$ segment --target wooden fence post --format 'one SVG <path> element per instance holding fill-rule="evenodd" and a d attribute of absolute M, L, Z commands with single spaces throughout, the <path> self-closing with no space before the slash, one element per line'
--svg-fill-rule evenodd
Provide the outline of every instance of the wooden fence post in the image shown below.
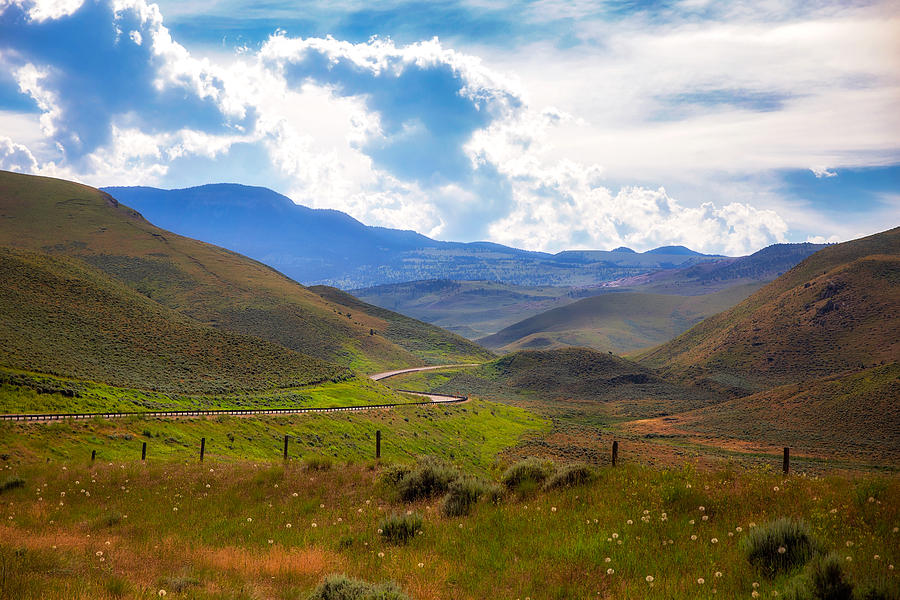
<path fill-rule="evenodd" d="M 205 437 L 203 437 L 202 439 L 201 437 L 200 454 L 200 459 L 201 463 L 204 459 L 205 449 Z"/>
<path fill-rule="evenodd" d="M 377 429 L 376 434 L 376 459 L 379 459 L 381 454 L 381 431 Z"/>
<path fill-rule="evenodd" d="M 789 465 L 790 461 L 789 452 L 789 447 L 784 447 L 783 462 L 783 472 L 786 476 L 789 472 Z"/>
<path fill-rule="evenodd" d="M 288 459 L 288 444 L 289 436 L 285 434 L 284 438 L 283 455 L 283 459 L 286 460 Z"/>
<path fill-rule="evenodd" d="M 146 458 L 147 443 L 143 441 L 142 446 L 141 459 L 143 462 Z"/>
<path fill-rule="evenodd" d="M 612 465 L 614 468 L 617 464 L 618 454 L 618 441 L 614 441 L 613 443 L 612 450 Z"/>
<path fill-rule="evenodd" d="M 91 453 L 91 460 L 92 462 L 95 461 L 96 455 L 96 451 L 94 448 Z"/>

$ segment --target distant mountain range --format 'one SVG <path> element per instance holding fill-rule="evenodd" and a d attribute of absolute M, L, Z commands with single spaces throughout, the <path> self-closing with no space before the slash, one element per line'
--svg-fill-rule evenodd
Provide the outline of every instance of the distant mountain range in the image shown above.
<path fill-rule="evenodd" d="M 480 281 L 424 281 L 382 285 L 351 291 L 366 301 L 440 326 L 495 349 L 507 351 L 522 348 L 548 348 L 563 345 L 580 345 L 619 353 L 630 352 L 664 342 L 706 317 L 732 306 L 766 283 L 774 279 L 826 245 L 803 244 L 775 244 L 748 256 L 737 258 L 721 258 L 678 269 L 665 269 L 613 281 L 578 287 L 528 287 Z M 634 252 L 628 249 L 615 249 L 615 253 Z"/>
<path fill-rule="evenodd" d="M 426 279 L 481 280 L 528 286 L 582 286 L 679 267 L 694 265 L 721 257 L 704 255 L 681 246 L 670 246 L 639 253 L 623 247 L 612 251 L 567 251 L 554 254 L 527 251 L 487 242 L 462 243 L 437 241 L 412 231 L 367 226 L 340 211 L 313 209 L 295 204 L 287 197 L 265 188 L 230 184 L 213 184 L 177 190 L 165 190 L 147 187 L 110 187 L 102 189 L 121 202 L 137 210 L 150 221 L 174 232 L 222 246 L 263 262 L 305 285 L 323 284 L 348 289 Z"/>

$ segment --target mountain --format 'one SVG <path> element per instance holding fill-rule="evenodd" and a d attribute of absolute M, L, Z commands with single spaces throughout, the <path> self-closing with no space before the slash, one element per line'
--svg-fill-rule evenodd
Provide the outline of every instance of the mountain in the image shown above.
<path fill-rule="evenodd" d="M 290 199 L 265 188 L 228 184 L 214 184 L 178 190 L 163 190 L 145 187 L 112 187 L 103 189 L 122 202 L 136 209 L 153 222 L 174 232 L 229 248 L 273 267 L 303 284 L 322 284 L 348 289 L 418 280 L 440 279 L 461 280 L 486 280 L 526 286 L 561 285 L 586 285 L 681 266 L 686 266 L 714 258 L 677 248 L 671 254 L 661 249 L 648 253 L 593 251 L 563 252 L 555 255 L 526 251 L 486 242 L 462 243 L 436 241 L 414 232 L 367 226 L 339 211 L 312 209 L 294 204 Z"/>
<path fill-rule="evenodd" d="M 521 286 L 485 281 L 425 280 L 378 286 L 350 291 L 356 296 L 367 302 L 431 323 L 471 339 L 482 338 L 518 321 L 543 311 L 575 301 L 577 297 L 572 289 L 548 286 L 539 287 Z"/>
<path fill-rule="evenodd" d="M 737 395 L 745 395 L 781 386 L 828 377 L 845 375 L 878 365 L 897 362 L 900 357 L 900 227 L 885 232 L 825 248 L 814 254 L 733 308 L 706 320 L 680 336 L 640 356 L 640 362 L 681 380 L 696 382 Z"/>
<path fill-rule="evenodd" d="M 335 305 L 266 265 L 226 249 L 174 234 L 149 223 L 141 214 L 96 189 L 62 180 L 0 172 L 0 246 L 73 257 L 159 304 L 197 322 L 223 331 L 254 336 L 306 355 L 343 366 L 366 371 L 424 364 L 426 358 L 440 362 L 476 362 L 483 351 L 475 355 L 432 349 L 420 356 L 377 333 L 386 329 L 385 319 L 359 312 L 348 315 L 342 306 Z M 456 337 L 446 333 L 446 340 L 423 323 L 430 339 L 437 339 L 441 348 L 453 348 Z"/>
<path fill-rule="evenodd" d="M 655 248 L 646 252 L 648 254 L 657 254 L 677 256 L 703 256 L 702 254 L 685 247 L 680 245 L 676 246 L 667 246 Z"/>
<path fill-rule="evenodd" d="M 479 343 L 487 347 L 505 351 L 550 348 L 564 346 L 583 346 L 619 354 L 632 352 L 658 345 L 673 338 L 702 320 L 733 306 L 760 288 L 762 283 L 752 283 L 730 287 L 712 294 L 693 296 L 631 292 L 607 293 L 590 297 L 541 313 L 509 326 L 492 335 L 479 339 Z"/>
<path fill-rule="evenodd" d="M 528 340 L 506 349 L 525 347 L 550 347 L 561 344 L 581 345 L 620 352 L 629 352 L 667 341 L 702 318 L 731 307 L 755 290 L 754 286 L 772 280 L 826 245 L 800 244 L 775 244 L 746 257 L 712 259 L 689 267 L 668 269 L 598 284 L 568 287 L 538 286 L 518 286 L 494 282 L 434 280 L 409 282 L 352 290 L 353 294 L 369 302 L 440 326 L 471 339 L 482 339 L 492 347 L 502 348 L 517 339 L 552 330 L 559 332 L 534 341 Z M 679 298 L 632 296 L 593 301 L 596 311 L 587 310 L 592 303 L 586 301 L 569 313 L 560 309 L 580 299 L 606 295 L 611 292 L 621 293 L 683 296 Z M 579 334 L 582 324 L 565 325 L 567 313 L 574 319 L 590 319 L 584 326 L 594 331 Z M 520 332 L 516 336 L 507 331 L 497 339 L 487 338 L 505 328 Z M 691 300 L 686 297 L 719 294 L 704 300 Z M 555 314 L 542 317 L 537 315 L 553 309 Z M 633 308 L 619 302 L 634 300 Z M 518 323 L 532 318 L 537 320 L 524 324 Z"/>

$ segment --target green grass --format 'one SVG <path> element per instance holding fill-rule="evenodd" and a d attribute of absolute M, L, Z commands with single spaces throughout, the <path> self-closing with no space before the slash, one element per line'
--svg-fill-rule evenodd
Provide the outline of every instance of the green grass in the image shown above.
<path fill-rule="evenodd" d="M 755 529 L 781 517 L 803 519 L 826 551 L 838 553 L 845 578 L 859 588 L 877 584 L 897 592 L 898 535 L 900 480 L 884 479 L 885 494 L 861 505 L 855 502 L 856 490 L 870 480 L 786 478 L 759 470 L 658 470 L 637 466 L 598 469 L 596 481 L 572 488 L 537 492 L 521 501 L 509 496 L 499 503 L 478 502 L 468 516 L 442 517 L 438 502 L 399 503 L 378 481 L 378 466 L 343 465 L 314 473 L 295 463 L 247 462 L 225 463 L 140 462 L 119 460 L 88 465 L 80 462 L 6 465 L 28 483 L 4 494 L 0 541 L 0 598 L 109 598 L 112 590 L 127 590 L 129 597 L 152 598 L 162 589 L 179 598 L 305 598 L 331 573 L 369 582 L 393 582 L 416 600 L 504 598 L 749 598 L 754 590 L 766 599 L 786 592 L 799 569 L 770 576 L 758 570 L 744 555 L 744 541 Z M 386 515 L 422 514 L 421 533 L 397 546 L 377 531 Z M 171 587 L 187 582 L 180 594 Z M 676 499 L 675 489 L 690 493 Z"/>
<path fill-rule="evenodd" d="M 230 395 L 183 395 L 116 387 L 98 383 L 9 370 L 0 368 L 0 413 L 86 413 L 111 411 L 124 412 L 169 410 L 299 408 L 321 408 L 423 401 L 421 397 L 396 392 L 366 377 L 354 377 L 343 381 L 276 390 Z"/>
<path fill-rule="evenodd" d="M 0 453 L 25 460 L 88 460 L 93 449 L 97 451 L 98 460 L 129 460 L 140 456 L 141 442 L 147 442 L 150 460 L 191 460 L 198 456 L 201 437 L 206 437 L 206 453 L 210 460 L 269 459 L 282 457 L 283 436 L 291 436 L 289 451 L 292 458 L 328 457 L 338 461 L 374 458 L 376 429 L 383 431 L 382 456 L 385 460 L 410 461 L 421 454 L 430 454 L 483 471 L 493 468 L 501 451 L 516 444 L 525 434 L 547 431 L 548 423 L 523 409 L 477 400 L 460 405 L 396 407 L 392 409 L 342 414 L 311 414 L 245 418 L 237 417 L 192 418 L 188 419 L 133 418 L 33 424 L 0 422 Z"/>

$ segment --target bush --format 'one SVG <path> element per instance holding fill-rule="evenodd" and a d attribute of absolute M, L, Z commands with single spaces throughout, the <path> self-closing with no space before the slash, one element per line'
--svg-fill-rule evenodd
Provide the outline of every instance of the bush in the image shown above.
<path fill-rule="evenodd" d="M 13 489 L 25 486 L 25 480 L 20 477 L 16 476 L 12 476 L 7 478 L 0 486 L 0 493 Z"/>
<path fill-rule="evenodd" d="M 596 478 L 596 473 L 590 466 L 583 464 L 571 464 L 563 467 L 547 480 L 544 485 L 545 489 L 549 489 L 574 486 L 583 485 L 592 481 Z"/>
<path fill-rule="evenodd" d="M 321 582 L 308 598 L 308 600 L 410 600 L 395 583 L 374 584 L 340 575 L 330 575 Z"/>
<path fill-rule="evenodd" d="M 392 464 L 383 469 L 380 475 L 380 479 L 389 486 L 395 487 L 399 484 L 401 480 L 412 472 L 412 466 L 403 464 Z"/>
<path fill-rule="evenodd" d="M 307 470 L 314 471 L 326 471 L 331 469 L 332 465 L 332 461 L 331 458 L 314 456 L 304 459 L 304 465 Z"/>
<path fill-rule="evenodd" d="M 851 600 L 853 596 L 853 584 L 847 580 L 841 559 L 835 554 L 830 554 L 826 556 L 818 556 L 809 564 L 803 576 L 794 579 L 786 592 L 786 599 L 791 600 Z"/>
<path fill-rule="evenodd" d="M 394 514 L 381 520 L 379 527 L 381 534 L 387 541 L 398 544 L 404 544 L 414 537 L 421 528 L 423 521 L 422 516 L 417 513 L 410 514 Z"/>
<path fill-rule="evenodd" d="M 505 490 L 503 486 L 495 483 L 492 483 L 487 486 L 485 490 L 485 495 L 489 501 L 493 504 L 501 504 Z"/>
<path fill-rule="evenodd" d="M 518 462 L 509 467 L 502 475 L 501 481 L 506 488 L 521 493 L 527 493 L 535 490 L 554 472 L 553 463 L 546 461 L 542 461 L 536 458 L 530 458 Z"/>
<path fill-rule="evenodd" d="M 750 563 L 769 576 L 788 571 L 807 563 L 821 547 L 812 536 L 805 522 L 782 518 L 750 530 L 744 542 L 745 554 Z"/>
<path fill-rule="evenodd" d="M 466 477 L 457 480 L 451 483 L 448 494 L 444 498 L 441 508 L 441 513 L 445 516 L 451 517 L 467 515 L 471 511 L 471 507 L 476 504 L 479 498 L 485 491 L 485 486 L 483 482 L 477 479 L 470 477 Z"/>
<path fill-rule="evenodd" d="M 459 472 L 454 468 L 439 460 L 429 457 L 419 460 L 413 469 L 403 477 L 396 486 L 400 497 L 404 501 L 409 502 L 430 497 L 447 492 L 451 483 L 459 478 Z"/>

